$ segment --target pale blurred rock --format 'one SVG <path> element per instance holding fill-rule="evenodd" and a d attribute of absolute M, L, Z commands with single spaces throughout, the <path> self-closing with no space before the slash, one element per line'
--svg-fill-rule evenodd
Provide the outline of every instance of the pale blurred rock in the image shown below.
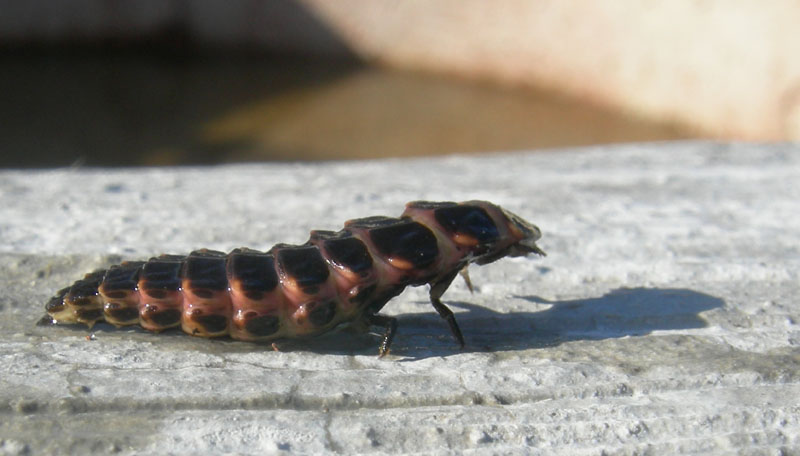
<path fill-rule="evenodd" d="M 685 125 L 713 137 L 766 140 L 797 139 L 795 106 L 800 84 L 800 6 L 793 1 L 663 0 L 644 2 L 625 0 L 590 2 L 579 0 L 467 0 L 389 1 L 359 0 L 205 1 L 67 1 L 39 0 L 23 2 L 0 1 L 0 39 L 9 42 L 84 42 L 95 39 L 150 40 L 157 36 L 180 47 L 185 41 L 213 48 L 239 49 L 245 47 L 359 59 L 389 66 L 548 89 L 572 95 L 578 99 L 636 113 L 658 121 Z"/>

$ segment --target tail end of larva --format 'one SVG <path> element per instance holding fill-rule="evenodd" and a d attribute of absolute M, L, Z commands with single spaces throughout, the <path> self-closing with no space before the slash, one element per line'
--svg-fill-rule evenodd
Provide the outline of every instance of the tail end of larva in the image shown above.
<path fill-rule="evenodd" d="M 46 313 L 45 315 L 41 317 L 41 319 L 37 321 L 36 326 L 52 326 L 56 324 L 58 324 L 57 323 L 50 314 Z"/>
<path fill-rule="evenodd" d="M 99 286 L 106 271 L 99 270 L 88 274 L 84 278 L 77 281 L 69 287 L 59 290 L 45 305 L 46 315 L 36 324 L 43 326 L 58 324 L 75 324 L 80 323 L 91 327 L 96 323 L 104 320 L 103 301 L 98 291 Z"/>

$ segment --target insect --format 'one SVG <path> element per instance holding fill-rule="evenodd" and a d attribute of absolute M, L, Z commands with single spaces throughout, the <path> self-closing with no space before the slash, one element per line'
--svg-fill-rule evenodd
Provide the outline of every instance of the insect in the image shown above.
<path fill-rule="evenodd" d="M 397 319 L 379 313 L 386 303 L 409 286 L 430 285 L 430 302 L 441 317 L 446 320 L 455 339 L 463 348 L 464 339 L 452 311 L 440 299 L 460 271 L 471 288 L 466 268 L 470 263 L 484 265 L 502 258 L 545 253 L 535 244 L 542 234 L 536 226 L 500 207 L 486 201 L 471 201 L 462 203 L 417 201 L 408 203 L 400 218 L 377 216 L 349 220 L 339 232 L 314 230 L 303 245 L 276 244 L 267 253 L 242 247 L 227 254 L 206 249 L 194 251 L 187 256 L 163 255 L 144 261 L 130 261 L 92 272 L 68 287 L 61 289 L 46 305 L 45 324 L 83 323 L 91 327 L 97 322 L 105 321 L 117 327 L 137 324 L 150 332 L 179 327 L 188 334 L 204 337 L 228 336 L 243 341 L 262 341 L 318 335 L 346 323 L 364 327 L 377 326 L 385 329 L 379 349 L 380 357 L 388 353 L 397 329 Z"/>

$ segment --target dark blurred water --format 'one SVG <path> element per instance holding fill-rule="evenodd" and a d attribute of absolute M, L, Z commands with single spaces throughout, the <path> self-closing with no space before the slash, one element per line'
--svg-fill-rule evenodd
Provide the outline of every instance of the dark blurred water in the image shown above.
<path fill-rule="evenodd" d="M 105 50 L 46 49 L 33 52 L 0 52 L 0 167 L 121 166 L 207 164 L 247 161 L 341 159 L 399 156 L 418 156 L 571 146 L 605 143 L 692 138 L 695 134 L 678 126 L 655 123 L 604 109 L 582 101 L 528 88 L 506 88 L 449 78 L 375 69 L 351 62 L 302 60 L 261 55 L 193 55 Z"/>

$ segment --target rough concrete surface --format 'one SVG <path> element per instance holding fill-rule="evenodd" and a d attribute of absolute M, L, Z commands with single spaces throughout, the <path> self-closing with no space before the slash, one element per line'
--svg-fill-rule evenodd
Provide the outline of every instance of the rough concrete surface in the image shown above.
<path fill-rule="evenodd" d="M 800 308 L 798 301 L 800 254 L 800 149 L 795 145 L 733 145 L 709 143 L 666 143 L 466 157 L 306 164 L 256 164 L 204 168 L 0 170 L 0 454 L 115 452 L 121 454 L 295 453 L 572 454 L 800 454 Z M 463 200 L 478 198 L 495 202 L 540 225 L 546 258 L 508 259 L 471 270 L 475 294 L 458 282 L 444 295 L 466 334 L 467 346 L 459 350 L 446 327 L 427 302 L 424 288 L 409 289 L 384 309 L 399 318 L 399 331 L 390 357 L 376 358 L 379 336 L 344 331 L 313 340 L 285 342 L 278 353 L 267 346 L 227 340 L 205 340 L 174 332 L 155 334 L 101 324 L 92 328 L 35 326 L 48 296 L 89 270 L 158 253 L 184 253 L 202 246 L 226 251 L 244 245 L 264 250 L 277 242 L 303 242 L 311 228 L 336 229 L 348 218 L 377 214 L 398 215 L 408 199 Z"/>

